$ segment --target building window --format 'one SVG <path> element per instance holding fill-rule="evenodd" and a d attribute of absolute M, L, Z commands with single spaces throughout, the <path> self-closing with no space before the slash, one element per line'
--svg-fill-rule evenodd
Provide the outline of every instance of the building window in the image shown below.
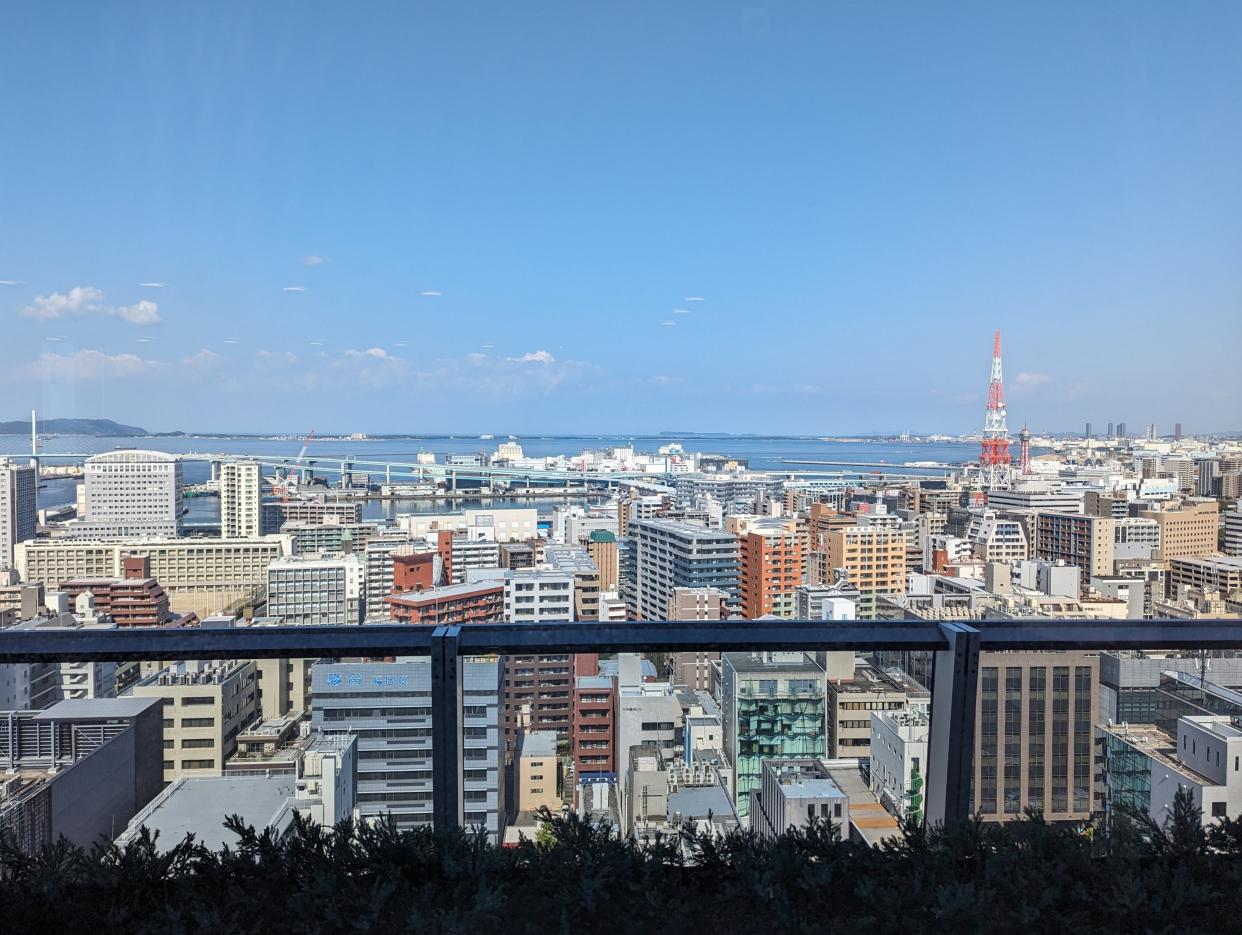
<path fill-rule="evenodd" d="M 1227 807 L 1226 802 L 1222 801 L 1212 803 L 1211 814 L 1213 818 L 1223 818 L 1227 817 Z"/>

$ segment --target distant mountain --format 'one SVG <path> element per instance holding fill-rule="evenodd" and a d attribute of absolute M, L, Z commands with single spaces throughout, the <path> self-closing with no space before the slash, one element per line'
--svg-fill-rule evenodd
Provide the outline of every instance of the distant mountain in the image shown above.
<path fill-rule="evenodd" d="M 46 419 L 38 422 L 37 426 L 40 433 L 55 434 L 69 434 L 114 437 L 125 437 L 144 436 L 148 434 L 146 430 L 140 427 L 125 425 L 106 419 Z M 0 422 L 0 435 L 30 435 L 30 421 L 17 420 L 13 421 Z"/>

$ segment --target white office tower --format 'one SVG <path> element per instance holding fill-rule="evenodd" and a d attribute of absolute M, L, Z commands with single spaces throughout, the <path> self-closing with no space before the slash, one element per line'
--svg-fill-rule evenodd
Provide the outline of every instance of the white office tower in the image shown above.
<path fill-rule="evenodd" d="M 6 458 L 0 458 L 0 569 L 14 568 L 14 546 L 18 543 L 35 538 L 37 524 L 36 505 L 37 478 L 35 467 L 19 464 Z"/>
<path fill-rule="evenodd" d="M 221 538 L 243 538 L 256 537 L 261 534 L 261 487 L 262 481 L 259 463 L 253 461 L 227 461 L 220 465 L 219 477 Z"/>
<path fill-rule="evenodd" d="M 268 615 L 281 618 L 285 625 L 354 625 L 362 623 L 364 566 L 358 555 L 334 556 L 311 554 L 286 557 L 271 562 L 268 567 Z"/>
<path fill-rule="evenodd" d="M 138 535 L 171 537 L 181 534 L 182 467 L 178 456 L 156 451 L 127 449 L 96 455 L 86 459 L 84 467 L 85 506 L 86 514 L 76 532 L 105 537 L 134 536 Z"/>

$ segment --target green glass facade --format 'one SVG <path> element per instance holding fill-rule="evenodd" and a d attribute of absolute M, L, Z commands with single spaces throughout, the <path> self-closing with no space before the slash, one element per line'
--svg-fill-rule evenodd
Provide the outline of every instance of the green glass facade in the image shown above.
<path fill-rule="evenodd" d="M 824 689 L 814 680 L 774 679 L 739 680 L 736 698 L 736 801 L 739 817 L 748 817 L 749 792 L 760 788 L 763 759 L 826 757 L 827 741 L 825 728 L 827 707 Z"/>

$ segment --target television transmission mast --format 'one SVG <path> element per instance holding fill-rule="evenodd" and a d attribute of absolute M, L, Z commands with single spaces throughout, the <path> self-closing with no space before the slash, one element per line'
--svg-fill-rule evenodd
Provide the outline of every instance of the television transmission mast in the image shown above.
<path fill-rule="evenodd" d="M 998 329 L 994 335 L 994 345 L 987 405 L 980 453 L 980 473 L 985 489 L 1007 485 L 1010 479 L 1012 459 L 1007 425 L 1001 354 L 1001 333 Z"/>

